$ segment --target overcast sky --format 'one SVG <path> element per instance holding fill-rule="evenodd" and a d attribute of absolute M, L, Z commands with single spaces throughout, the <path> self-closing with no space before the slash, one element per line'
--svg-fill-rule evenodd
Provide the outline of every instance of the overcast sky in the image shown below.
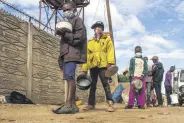
<path fill-rule="evenodd" d="M 176 65 L 176 67 L 180 68 L 184 67 L 183 63 L 184 57 L 184 41 L 182 41 L 184 37 L 183 35 L 184 29 L 184 1 L 180 0 L 110 0 L 111 5 L 112 23 L 113 23 L 114 39 L 116 52 L 117 62 L 121 72 L 129 63 L 130 58 L 134 56 L 134 46 L 138 45 L 142 46 L 143 50 L 143 55 L 150 57 L 154 55 L 158 55 L 160 59 L 163 62 L 166 72 L 171 65 Z M 91 0 L 91 4 L 85 8 L 85 23 L 88 30 L 88 38 L 93 36 L 93 30 L 90 29 L 90 27 L 95 21 L 99 20 L 104 22 L 106 26 L 106 31 L 108 31 L 107 17 L 106 14 L 105 0 Z M 39 14 L 39 0 L 7 0 L 26 12 L 37 18 Z M 41 17 L 46 18 L 44 12 Z M 94 16 L 95 12 L 97 16 Z M 95 11 L 98 8 L 97 12 Z M 151 60 L 149 63 L 151 64 Z"/>

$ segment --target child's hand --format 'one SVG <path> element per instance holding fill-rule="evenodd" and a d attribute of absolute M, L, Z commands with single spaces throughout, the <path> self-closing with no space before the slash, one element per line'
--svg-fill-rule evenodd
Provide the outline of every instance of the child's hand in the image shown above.
<path fill-rule="evenodd" d="M 132 81 L 136 80 L 135 79 L 134 75 L 133 77 L 132 75 Z"/>
<path fill-rule="evenodd" d="M 108 64 L 107 67 L 108 70 L 111 66 L 111 64 Z"/>
<path fill-rule="evenodd" d="M 60 35 L 61 36 L 65 34 L 66 30 L 64 29 L 56 29 L 55 33 L 57 34 L 55 35 Z"/>
<path fill-rule="evenodd" d="M 63 67 L 60 68 L 61 72 L 63 72 Z"/>
<path fill-rule="evenodd" d="M 83 71 L 82 70 L 81 75 L 87 75 L 87 71 Z"/>
<path fill-rule="evenodd" d="M 144 78 L 143 74 L 140 78 L 140 80 L 143 80 Z"/>

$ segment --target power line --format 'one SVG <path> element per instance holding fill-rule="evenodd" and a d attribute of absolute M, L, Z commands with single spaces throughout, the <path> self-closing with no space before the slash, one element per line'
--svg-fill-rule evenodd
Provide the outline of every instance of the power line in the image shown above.
<path fill-rule="evenodd" d="M 93 18 L 92 23 L 92 25 L 97 12 L 99 6 L 100 0 L 98 0 L 98 4 Z"/>

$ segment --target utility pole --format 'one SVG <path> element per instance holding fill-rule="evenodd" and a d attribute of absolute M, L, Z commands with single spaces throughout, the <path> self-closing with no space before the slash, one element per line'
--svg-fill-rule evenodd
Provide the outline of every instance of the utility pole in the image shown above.
<path fill-rule="evenodd" d="M 106 0 L 107 13 L 108 21 L 109 25 L 108 23 L 109 27 L 109 30 L 111 34 L 111 38 L 113 42 L 115 48 L 115 46 L 113 34 L 112 22 L 111 17 L 110 7 L 110 3 L 109 0 Z M 114 85 L 115 83 L 115 87 L 119 85 L 118 84 L 117 74 L 116 74 L 113 76 L 112 77 L 113 82 L 115 82 Z M 116 63 L 116 59 L 115 50 L 114 52 L 115 60 L 115 65 Z"/>
<path fill-rule="evenodd" d="M 111 17 L 110 6 L 109 0 L 106 0 L 107 14 L 109 26 L 109 30 L 111 34 L 111 38 L 112 38 L 114 44 L 113 34 L 112 23 Z"/>
<path fill-rule="evenodd" d="M 106 0 L 107 14 L 108 20 L 109 30 L 111 34 L 111 38 L 113 42 L 113 43 L 115 46 L 114 41 L 113 33 L 112 22 L 111 17 L 110 4 L 109 0 Z M 115 57 L 115 62 L 116 60 L 116 56 L 114 53 Z M 115 51 L 113 52 L 115 53 Z"/>

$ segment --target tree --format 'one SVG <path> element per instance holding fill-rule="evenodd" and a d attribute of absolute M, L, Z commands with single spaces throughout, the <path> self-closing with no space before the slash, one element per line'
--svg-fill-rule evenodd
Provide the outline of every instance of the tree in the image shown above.
<path fill-rule="evenodd" d="M 118 77 L 118 82 L 130 82 L 129 76 L 125 76 L 121 74 L 119 74 Z"/>

